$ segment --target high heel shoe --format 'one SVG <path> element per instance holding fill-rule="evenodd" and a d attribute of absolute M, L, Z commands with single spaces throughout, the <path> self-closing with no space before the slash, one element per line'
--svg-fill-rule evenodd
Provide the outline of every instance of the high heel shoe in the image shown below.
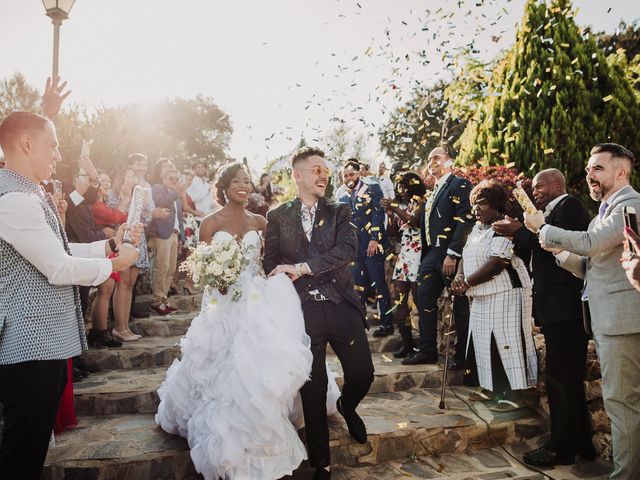
<path fill-rule="evenodd" d="M 196 295 L 198 292 L 196 288 L 191 284 L 185 283 L 183 287 L 183 291 L 185 295 Z"/>
<path fill-rule="evenodd" d="M 136 339 L 138 339 L 142 338 L 142 336 L 138 334 L 133 333 L 132 331 L 127 328 L 126 330 L 125 330 L 127 334 L 131 336 L 136 337 Z"/>
<path fill-rule="evenodd" d="M 114 328 L 113 330 L 112 328 L 112 337 L 119 341 L 126 342 L 136 341 L 140 339 L 139 338 L 132 334 L 128 334 L 126 329 L 125 331 L 119 332 Z"/>

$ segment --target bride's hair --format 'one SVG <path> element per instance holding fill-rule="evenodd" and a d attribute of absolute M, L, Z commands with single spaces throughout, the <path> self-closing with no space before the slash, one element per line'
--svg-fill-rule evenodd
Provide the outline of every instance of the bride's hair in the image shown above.
<path fill-rule="evenodd" d="M 226 205 L 227 201 L 225 193 L 227 189 L 230 185 L 231 181 L 239 170 L 243 169 L 249 174 L 244 164 L 239 162 L 234 162 L 223 166 L 218 170 L 215 181 L 216 193 L 216 197 L 218 204 L 222 206 Z"/>

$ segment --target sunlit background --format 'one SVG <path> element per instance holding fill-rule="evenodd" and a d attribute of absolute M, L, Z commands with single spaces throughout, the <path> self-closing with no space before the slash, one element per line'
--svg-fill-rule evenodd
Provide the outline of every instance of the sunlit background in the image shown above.
<path fill-rule="evenodd" d="M 68 101 L 89 107 L 122 105 L 134 102 L 152 102 L 172 97 L 194 98 L 198 93 L 211 97 L 229 116 L 233 129 L 229 155 L 239 159 L 246 156 L 253 170 L 259 170 L 269 160 L 289 153 L 304 137 L 308 144 L 322 140 L 338 122 L 349 126 L 351 135 L 362 135 L 368 140 L 365 151 L 374 164 L 384 156 L 378 150 L 377 131 L 394 108 L 408 99 L 412 86 L 418 83 L 427 84 L 452 75 L 451 61 L 454 54 L 467 48 L 488 61 L 513 43 L 516 23 L 522 18 L 525 0 L 493 1 L 328 0 L 324 1 L 279 0 L 259 1 L 77 0 L 61 31 L 60 73 L 74 91 Z M 52 27 L 40 0 L 0 0 L 0 80 L 21 71 L 29 82 L 41 89 L 51 71 Z M 575 0 L 578 25 L 591 25 L 594 31 L 614 31 L 621 19 L 630 24 L 640 16 L 640 4 L 635 0 L 611 1 Z"/>

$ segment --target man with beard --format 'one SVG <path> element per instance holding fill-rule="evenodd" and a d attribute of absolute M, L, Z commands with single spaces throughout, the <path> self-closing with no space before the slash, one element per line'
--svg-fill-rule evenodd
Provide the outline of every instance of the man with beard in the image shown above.
<path fill-rule="evenodd" d="M 614 469 L 609 479 L 616 480 L 640 478 L 640 382 L 640 297 L 627 280 L 619 261 L 623 251 L 624 229 L 623 208 L 630 205 L 640 212 L 640 195 L 630 186 L 629 181 L 635 158 L 629 149 L 614 143 L 603 143 L 593 147 L 586 168 L 586 178 L 592 199 L 600 202 L 599 215 L 591 221 L 587 231 L 576 232 L 545 224 L 543 212 L 525 216 L 526 225 L 538 234 L 541 244 L 557 253 L 556 257 L 562 267 L 584 279 L 583 299 L 588 301 L 590 324 L 601 365 L 604 407 L 611 421 Z"/>
<path fill-rule="evenodd" d="M 346 189 L 344 194 L 338 199 L 338 203 L 349 205 L 352 213 L 352 223 L 357 227 L 358 245 L 356 260 L 351 270 L 356 288 L 359 292 L 362 306 L 365 310 L 368 294 L 372 290 L 378 306 L 381 326 L 373 332 L 374 337 L 384 337 L 394 332 L 391 300 L 385 274 L 385 257 L 384 252 L 389 245 L 385 224 L 385 214 L 380 202 L 383 198 L 382 190 L 377 183 L 365 183 L 361 176 L 362 165 L 355 159 L 350 159 L 344 166 L 342 174 Z"/>
<path fill-rule="evenodd" d="M 592 461 L 595 457 L 589 413 L 587 409 L 584 387 L 585 369 L 588 339 L 583 325 L 581 297 L 582 281 L 557 265 L 554 255 L 541 247 L 537 237 L 516 219 L 508 218 L 493 224 L 493 228 L 498 234 L 512 238 L 516 248 L 532 251 L 532 259 L 534 316 L 538 325 L 542 326 L 546 348 L 546 374 L 545 379 L 551 418 L 551 437 L 541 448 L 525 453 L 524 462 L 536 466 L 550 466 L 558 464 L 574 464 L 576 453 Z M 579 199 L 567 194 L 564 175 L 558 169 L 548 169 L 540 172 L 533 178 L 533 195 L 539 208 L 544 211 L 545 223 L 567 230 L 586 231 L 589 224 L 589 213 Z"/>

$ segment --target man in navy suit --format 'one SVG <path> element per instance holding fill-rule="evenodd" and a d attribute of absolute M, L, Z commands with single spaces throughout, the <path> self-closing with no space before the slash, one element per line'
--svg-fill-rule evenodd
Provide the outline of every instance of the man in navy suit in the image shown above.
<path fill-rule="evenodd" d="M 382 325 L 373 333 L 377 337 L 382 337 L 393 333 L 390 295 L 386 281 L 384 266 L 385 257 L 383 252 L 388 246 L 385 227 L 385 214 L 380 204 L 383 194 L 379 185 L 375 183 L 365 183 L 360 176 L 361 164 L 355 159 L 349 159 L 343 169 L 343 178 L 346 191 L 338 199 L 338 203 L 350 204 L 352 212 L 352 223 L 356 226 L 358 234 L 358 246 L 356 260 L 352 270 L 355 287 L 358 291 L 364 308 L 368 292 L 371 286 L 375 291 Z"/>
<path fill-rule="evenodd" d="M 428 173 L 437 180 L 433 191 L 426 202 L 421 223 L 422 249 L 422 258 L 418 274 L 418 287 L 417 291 L 419 316 L 420 339 L 418 351 L 403 359 L 402 363 L 406 365 L 427 364 L 436 364 L 438 359 L 437 340 L 438 299 L 454 274 L 468 235 L 472 227 L 472 219 L 469 197 L 472 186 L 469 181 L 451 174 L 453 161 L 450 155 L 445 149 L 438 147 L 430 152 L 428 160 Z M 457 338 L 454 359 L 450 366 L 454 368 L 463 368 L 469 318 L 469 304 L 466 296 L 461 296 L 454 299 L 454 315 Z"/>

